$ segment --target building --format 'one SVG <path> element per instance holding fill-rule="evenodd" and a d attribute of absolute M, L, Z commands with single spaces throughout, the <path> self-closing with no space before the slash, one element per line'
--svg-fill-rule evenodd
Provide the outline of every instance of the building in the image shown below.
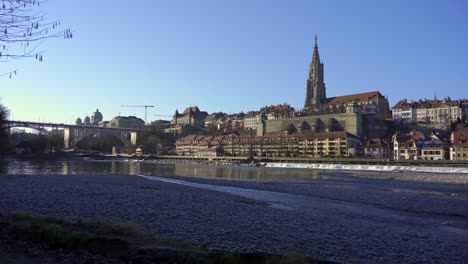
<path fill-rule="evenodd" d="M 96 113 L 95 111 L 91 116 L 91 120 L 90 118 L 91 125 L 98 126 L 100 121 L 101 123 L 103 120 L 103 116 L 101 112 L 100 113 L 98 109 L 96 109 Z"/>
<path fill-rule="evenodd" d="M 393 120 L 398 121 L 402 120 L 406 122 L 425 124 L 433 124 L 440 125 L 440 127 L 445 129 L 449 127 L 450 124 L 459 120 L 468 120 L 468 99 L 453 100 L 448 97 L 441 100 L 433 99 L 435 100 L 430 100 L 426 99 L 417 101 L 409 101 L 405 99 L 400 100 L 392 109 L 392 116 Z"/>
<path fill-rule="evenodd" d="M 387 141 L 387 140 L 380 138 L 372 138 L 368 140 L 364 146 L 364 158 L 381 159 L 388 159 L 390 156 L 389 145 Z"/>
<path fill-rule="evenodd" d="M 309 68 L 309 73 L 306 88 L 306 96 L 303 111 L 288 117 L 280 119 L 266 119 L 257 124 L 257 135 L 282 134 L 300 134 L 312 132 L 316 133 L 335 132 L 347 132 L 361 139 L 370 138 L 384 138 L 392 136 L 388 132 L 390 127 L 386 120 L 390 118 L 390 111 L 388 101 L 381 93 L 377 91 L 333 97 L 326 98 L 326 87 L 324 81 L 324 64 L 320 59 L 317 41 L 317 37 L 315 37 L 315 41 L 312 61 Z"/>
<path fill-rule="evenodd" d="M 457 129 L 457 131 L 452 132 L 451 137 L 451 142 L 452 144 L 450 148 L 450 160 L 459 161 L 468 161 L 468 127 L 464 127 Z"/>
<path fill-rule="evenodd" d="M 170 127 L 171 122 L 167 120 L 156 120 L 151 122 L 151 125 L 158 128 L 166 128 Z"/>
<path fill-rule="evenodd" d="M 368 116 L 360 112 L 360 106 L 355 102 L 350 102 L 346 107 L 345 113 L 337 114 L 327 114 L 303 116 L 298 117 L 263 121 L 261 126 L 257 128 L 257 135 L 282 134 L 303 134 L 311 132 L 332 132 L 345 131 L 358 137 L 364 137 L 363 118 Z M 370 112 L 369 116 L 373 114 Z"/>
<path fill-rule="evenodd" d="M 100 122 L 104 121 L 103 120 L 103 116 L 101 112 L 97 109 L 96 110 L 96 111 L 92 113 L 91 118 L 89 116 L 85 116 L 83 120 L 81 118 L 77 118 L 75 122 L 75 125 L 97 126 L 99 126 Z"/>
<path fill-rule="evenodd" d="M 326 93 L 326 89 L 324 81 L 324 64 L 320 60 L 317 41 L 317 36 L 315 36 L 315 41 L 312 61 L 309 68 L 309 74 L 306 86 L 306 95 L 304 107 L 304 112 L 307 114 L 338 114 L 346 112 L 346 106 L 352 102 L 356 102 L 360 107 L 362 112 L 368 112 L 367 107 L 369 105 L 376 110 L 377 118 L 384 119 L 390 118 L 390 112 L 388 100 L 381 94 L 377 91 L 327 98 Z"/>
<path fill-rule="evenodd" d="M 164 133 L 171 133 L 175 135 L 185 135 L 204 128 L 205 123 L 205 119 L 208 115 L 208 112 L 200 111 L 197 106 L 192 106 L 185 109 L 183 113 L 179 113 L 177 109 L 174 114 L 169 128 L 164 129 Z"/>
<path fill-rule="evenodd" d="M 258 123 L 261 121 L 262 114 L 260 112 L 254 111 L 249 111 L 244 117 L 244 129 L 253 130 L 257 130 Z"/>
<path fill-rule="evenodd" d="M 207 116 L 208 116 L 207 112 L 202 111 L 201 112 L 197 106 L 192 106 L 194 107 L 190 107 L 186 108 L 182 114 L 179 114 L 178 110 L 174 113 L 172 122 L 171 123 L 172 126 L 180 126 L 189 125 L 195 127 L 200 128 L 204 127 L 204 121 Z"/>
<path fill-rule="evenodd" d="M 429 136 L 425 136 L 423 132 L 419 131 L 414 131 L 407 133 L 397 133 L 392 137 L 393 147 L 393 156 L 395 160 L 446 160 L 449 156 L 449 144 L 446 136 L 441 132 L 432 132 Z"/>
<path fill-rule="evenodd" d="M 145 123 L 142 119 L 135 116 L 131 116 L 125 117 L 127 116 L 116 116 L 108 123 L 108 127 L 115 128 L 127 128 L 140 129 L 144 127 Z"/>
<path fill-rule="evenodd" d="M 361 143 L 358 138 L 346 132 L 334 132 L 314 133 L 291 135 L 267 135 L 263 136 L 247 135 L 240 136 L 232 134 L 225 136 L 216 136 L 216 137 L 196 135 L 190 135 L 182 138 L 176 141 L 176 151 L 178 155 L 189 156 L 218 156 L 222 155 L 229 156 L 238 156 L 247 157 L 251 156 L 258 157 L 314 157 L 318 158 L 323 157 L 357 157 L 361 152 Z"/>
<path fill-rule="evenodd" d="M 260 113 L 265 114 L 267 120 L 290 118 L 295 117 L 295 109 L 288 104 L 280 104 L 278 105 L 274 105 L 262 107 L 260 110 Z"/>

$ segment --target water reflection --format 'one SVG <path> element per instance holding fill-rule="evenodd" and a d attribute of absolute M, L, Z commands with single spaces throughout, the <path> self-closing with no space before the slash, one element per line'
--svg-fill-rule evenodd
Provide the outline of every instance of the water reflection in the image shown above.
<path fill-rule="evenodd" d="M 275 168 L 253 167 L 220 166 L 185 164 L 163 164 L 132 162 L 99 162 L 55 161 L 31 161 L 12 160 L 0 162 L 0 174 L 32 174 L 36 175 L 55 174 L 60 174 L 64 175 L 73 174 L 116 174 L 139 175 L 172 176 L 184 176 L 207 177 L 238 179 L 263 180 L 305 179 L 314 179 L 325 178 L 326 176 L 320 175 L 319 171 L 307 169 L 289 169 Z"/>

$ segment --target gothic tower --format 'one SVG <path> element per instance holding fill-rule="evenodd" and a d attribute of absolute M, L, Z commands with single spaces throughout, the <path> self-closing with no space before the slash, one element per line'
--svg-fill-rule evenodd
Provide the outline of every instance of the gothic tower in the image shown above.
<path fill-rule="evenodd" d="M 309 76 L 307 81 L 306 96 L 304 107 L 305 112 L 318 112 L 321 110 L 322 104 L 326 98 L 326 90 L 324 80 L 324 64 L 320 62 L 319 51 L 318 53 L 317 35 L 315 35 L 315 42 L 312 61 L 310 65 Z"/>

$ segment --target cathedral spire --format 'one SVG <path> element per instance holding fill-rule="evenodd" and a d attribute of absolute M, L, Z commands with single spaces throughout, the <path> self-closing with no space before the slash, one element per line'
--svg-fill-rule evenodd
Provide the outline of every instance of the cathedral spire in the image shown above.
<path fill-rule="evenodd" d="M 315 37 L 314 48 L 313 55 L 312 64 L 318 64 L 320 63 L 320 59 L 318 49 L 317 33 L 316 35 L 315 33 Z"/>
<path fill-rule="evenodd" d="M 307 81 L 306 96 L 305 104 L 304 105 L 304 109 L 309 112 L 317 112 L 321 111 L 322 105 L 325 101 L 326 97 L 326 90 L 324 80 L 324 67 L 323 63 L 321 63 L 318 50 L 318 46 L 317 35 L 315 35 L 315 39 L 314 46 L 312 62 L 309 68 L 309 76 Z"/>

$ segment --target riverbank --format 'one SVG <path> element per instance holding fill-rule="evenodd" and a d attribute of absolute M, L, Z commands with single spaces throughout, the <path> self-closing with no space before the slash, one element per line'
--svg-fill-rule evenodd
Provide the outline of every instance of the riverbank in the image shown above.
<path fill-rule="evenodd" d="M 278 255 L 259 253 L 236 253 L 217 251 L 210 251 L 203 248 L 197 248 L 181 241 L 160 239 L 150 234 L 141 231 L 131 225 L 115 225 L 98 221 L 71 220 L 66 218 L 54 216 L 45 216 L 41 217 L 24 214 L 15 214 L 13 215 L 0 215 L 0 263 L 31 264 L 60 263 L 64 264 L 81 263 L 126 263 L 141 264 L 164 263 L 205 263 L 209 264 L 224 263 L 252 263 L 252 261 L 263 263 L 314 263 L 333 264 L 328 262 L 310 258 L 304 255 Z"/>
<path fill-rule="evenodd" d="M 185 177 L 164 177 L 175 182 L 164 182 L 158 178 L 118 175 L 1 175 L 0 182 L 2 186 L 0 212 L 25 212 L 42 215 L 58 215 L 74 219 L 94 219 L 114 223 L 130 222 L 153 234 L 163 238 L 180 240 L 209 249 L 237 252 L 266 252 L 276 254 L 286 254 L 294 252 L 329 261 L 370 263 L 411 262 L 440 263 L 463 263 L 468 257 L 468 197 L 466 185 L 455 185 L 414 182 L 391 179 L 389 175 L 379 178 L 329 175 L 317 180 L 255 181 L 209 179 Z"/>

